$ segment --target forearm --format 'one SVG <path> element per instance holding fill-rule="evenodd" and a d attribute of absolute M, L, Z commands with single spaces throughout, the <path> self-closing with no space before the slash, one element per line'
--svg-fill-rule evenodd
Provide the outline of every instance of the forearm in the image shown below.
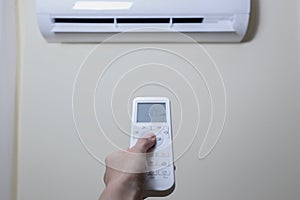
<path fill-rule="evenodd" d="M 104 190 L 99 200 L 142 200 L 142 191 L 141 187 L 134 182 L 126 181 L 115 181 L 110 183 L 109 183 Z"/>

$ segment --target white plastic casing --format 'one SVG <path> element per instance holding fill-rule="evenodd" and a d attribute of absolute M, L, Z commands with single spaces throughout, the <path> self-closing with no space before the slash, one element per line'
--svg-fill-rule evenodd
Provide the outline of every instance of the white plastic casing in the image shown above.
<path fill-rule="evenodd" d="M 246 33 L 249 21 L 250 9 L 250 0 L 150 0 L 108 0 L 104 1 L 50 0 L 37 0 L 36 10 L 40 29 L 41 32 L 48 42 L 100 42 L 117 33 L 130 31 L 131 33 L 123 37 L 119 37 L 112 42 L 145 42 L 149 41 L 164 42 L 188 42 L 186 41 L 179 41 L 174 32 L 182 32 L 198 42 L 240 42 L 244 37 Z M 113 8 L 108 8 L 103 5 L 103 1 L 105 5 L 111 3 Z M 127 21 L 122 21 L 124 19 L 132 18 L 139 20 Z M 128 5 L 124 7 L 116 6 L 119 3 Z M 150 19 L 158 19 L 158 21 L 152 20 Z"/>
<path fill-rule="evenodd" d="M 172 135 L 171 120 L 170 103 L 168 98 L 162 97 L 138 97 L 133 100 L 132 117 L 132 122 L 130 147 L 134 146 L 139 137 L 142 137 L 149 133 L 154 133 L 156 136 L 156 144 L 154 148 L 150 153 L 147 153 L 147 159 L 149 172 L 146 175 L 146 183 L 144 189 L 144 196 L 165 196 L 170 194 L 174 190 L 175 186 L 174 168 L 173 159 L 173 148 Z M 144 103 L 159 104 L 161 103 L 165 105 L 166 122 L 138 122 L 137 118 L 137 114 L 138 104 L 142 104 Z"/>

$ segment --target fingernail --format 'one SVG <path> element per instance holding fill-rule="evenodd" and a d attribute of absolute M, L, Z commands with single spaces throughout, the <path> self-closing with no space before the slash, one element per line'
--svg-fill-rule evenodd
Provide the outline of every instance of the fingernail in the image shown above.
<path fill-rule="evenodd" d="M 156 138 L 155 134 L 151 133 L 147 136 L 151 141 L 155 140 L 155 136 Z"/>
<path fill-rule="evenodd" d="M 154 135 L 151 137 L 152 142 L 153 141 L 157 140 L 156 139 L 156 135 L 152 134 Z"/>
<path fill-rule="evenodd" d="M 145 137 L 151 138 L 155 137 L 155 134 L 151 133 L 150 133 Z"/>

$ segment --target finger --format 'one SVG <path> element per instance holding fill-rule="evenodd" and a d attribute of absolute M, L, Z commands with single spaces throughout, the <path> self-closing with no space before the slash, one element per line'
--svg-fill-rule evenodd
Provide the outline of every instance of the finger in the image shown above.
<path fill-rule="evenodd" d="M 109 182 L 106 172 L 103 177 L 103 180 L 106 186 L 108 185 L 108 180 Z"/>
<path fill-rule="evenodd" d="M 150 134 L 148 135 L 144 138 L 140 138 L 132 149 L 135 153 L 146 153 L 149 149 L 155 145 L 156 141 L 156 136 L 154 134 Z"/>

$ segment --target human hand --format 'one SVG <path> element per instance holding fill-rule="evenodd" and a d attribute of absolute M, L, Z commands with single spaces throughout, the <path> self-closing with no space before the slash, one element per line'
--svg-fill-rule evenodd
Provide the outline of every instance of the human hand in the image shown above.
<path fill-rule="evenodd" d="M 106 185 L 105 189 L 100 197 L 100 200 L 139 200 L 143 199 L 142 193 L 145 180 L 145 174 L 148 170 L 146 153 L 155 145 L 156 139 L 155 134 L 151 134 L 143 138 L 139 139 L 134 147 L 123 150 L 118 151 L 111 154 L 107 156 L 105 163 L 106 163 L 106 171 L 104 177 L 104 181 Z"/>

